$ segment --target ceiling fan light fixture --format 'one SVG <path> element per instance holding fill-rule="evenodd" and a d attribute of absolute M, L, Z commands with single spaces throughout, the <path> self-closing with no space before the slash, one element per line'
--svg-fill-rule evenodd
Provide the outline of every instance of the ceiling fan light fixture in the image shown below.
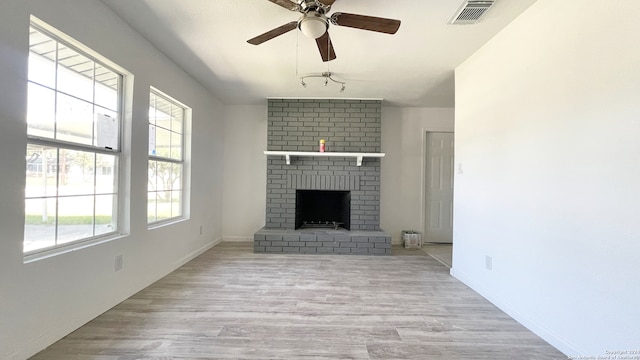
<path fill-rule="evenodd" d="M 315 13 L 306 13 L 303 17 L 298 23 L 298 27 L 305 36 L 312 39 L 316 39 L 324 35 L 328 28 L 328 21 L 320 15 Z"/>
<path fill-rule="evenodd" d="M 306 84 L 305 79 L 310 78 L 320 78 L 324 79 L 323 85 L 326 87 L 329 83 L 329 81 L 341 85 L 340 92 L 342 93 L 345 91 L 346 87 L 346 83 L 342 81 L 336 80 L 331 72 L 328 71 L 326 72 L 304 75 L 300 77 L 301 83 L 302 86 L 306 88 L 307 86 L 307 82 Z"/>

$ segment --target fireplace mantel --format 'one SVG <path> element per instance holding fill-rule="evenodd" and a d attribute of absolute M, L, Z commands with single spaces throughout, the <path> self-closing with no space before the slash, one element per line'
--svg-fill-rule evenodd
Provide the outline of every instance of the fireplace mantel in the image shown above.
<path fill-rule="evenodd" d="M 363 158 L 367 157 L 376 158 L 381 158 L 385 156 L 385 153 L 370 153 L 348 152 L 311 152 L 289 151 L 264 151 L 264 155 L 269 155 L 284 156 L 286 160 L 286 164 L 290 165 L 292 156 L 320 157 L 351 157 L 356 158 L 356 165 L 361 167 Z"/>

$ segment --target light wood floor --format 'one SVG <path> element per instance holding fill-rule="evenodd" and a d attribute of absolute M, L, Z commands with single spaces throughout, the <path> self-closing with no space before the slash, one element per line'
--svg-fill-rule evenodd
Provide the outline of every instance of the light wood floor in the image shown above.
<path fill-rule="evenodd" d="M 449 268 L 453 267 L 452 266 L 452 244 L 428 243 L 422 244 L 422 250 L 435 259 L 441 263 Z"/>
<path fill-rule="evenodd" d="M 530 332 L 451 276 L 448 269 L 422 251 L 395 248 L 392 257 L 253 254 L 251 244 L 223 243 L 100 316 L 37 355 L 32 359 L 60 360 L 207 359 L 505 359 L 567 359 L 564 355 Z"/>

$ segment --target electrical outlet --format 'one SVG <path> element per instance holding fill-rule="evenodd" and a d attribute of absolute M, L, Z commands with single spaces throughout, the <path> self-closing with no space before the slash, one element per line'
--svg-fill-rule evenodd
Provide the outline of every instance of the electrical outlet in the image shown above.
<path fill-rule="evenodd" d="M 486 256 L 485 259 L 485 266 L 486 270 L 492 270 L 492 257 L 490 256 Z"/>
<path fill-rule="evenodd" d="M 117 255 L 114 260 L 114 271 L 116 272 L 122 269 L 123 267 L 123 255 Z"/>

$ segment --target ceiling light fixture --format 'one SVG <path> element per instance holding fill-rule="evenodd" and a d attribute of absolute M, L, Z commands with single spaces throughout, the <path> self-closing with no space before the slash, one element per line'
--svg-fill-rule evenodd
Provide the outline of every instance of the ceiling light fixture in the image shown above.
<path fill-rule="evenodd" d="M 306 13 L 298 23 L 298 27 L 304 35 L 309 38 L 316 39 L 324 35 L 328 28 L 328 23 L 327 19 L 320 14 L 315 12 Z"/>
<path fill-rule="evenodd" d="M 300 77 L 302 86 L 306 88 L 307 84 L 304 80 L 308 78 L 324 78 L 324 86 L 327 86 L 329 82 L 330 81 L 334 83 L 339 84 L 341 85 L 340 92 L 344 92 L 346 88 L 346 83 L 341 81 L 339 81 L 333 78 L 333 74 L 331 72 L 327 71 L 322 73 L 305 75 Z"/>
<path fill-rule="evenodd" d="M 320 73 L 314 73 L 300 76 L 298 71 L 299 49 L 299 35 L 296 38 L 296 65 L 295 74 L 299 77 L 301 85 L 305 88 L 309 85 L 305 82 L 305 79 L 310 78 L 319 78 L 324 79 L 324 86 L 326 87 L 330 81 L 337 84 L 341 84 L 340 93 L 344 92 L 346 88 L 346 83 L 333 78 L 333 74 L 330 71 L 329 66 L 329 62 L 327 62 L 327 71 Z"/>

